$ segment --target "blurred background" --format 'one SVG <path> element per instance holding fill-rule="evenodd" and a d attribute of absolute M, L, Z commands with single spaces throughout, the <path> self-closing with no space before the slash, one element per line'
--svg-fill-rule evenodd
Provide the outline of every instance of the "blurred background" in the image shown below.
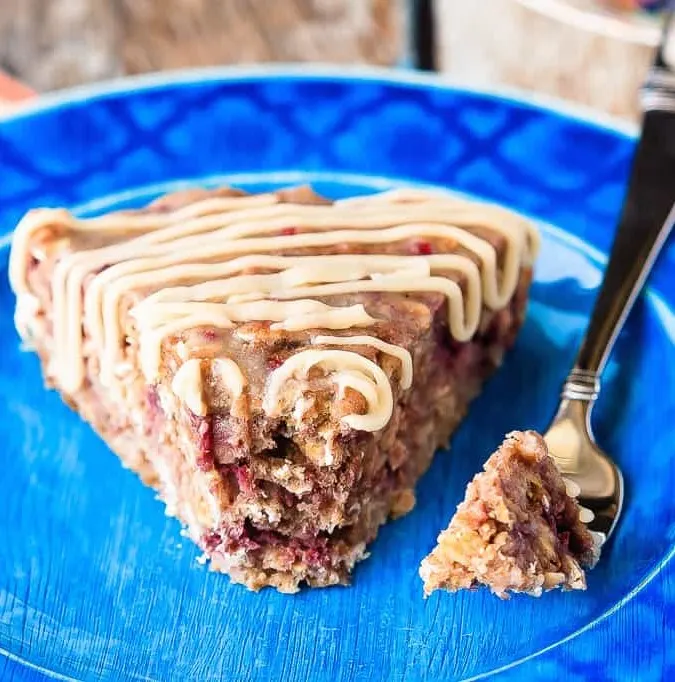
<path fill-rule="evenodd" d="M 658 13 L 669 1 L 645 0 L 0 0 L 0 69 L 40 92 L 124 75 L 194 66 L 279 61 L 315 61 L 337 63 L 365 63 L 388 66 L 420 66 L 445 72 L 456 79 L 482 86 L 515 86 L 562 97 L 627 118 L 637 117 L 637 93 L 658 38 Z"/>

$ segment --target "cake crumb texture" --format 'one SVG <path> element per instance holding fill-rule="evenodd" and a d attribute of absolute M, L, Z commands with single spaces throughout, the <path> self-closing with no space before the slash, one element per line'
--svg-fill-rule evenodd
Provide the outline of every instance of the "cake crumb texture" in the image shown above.
<path fill-rule="evenodd" d="M 501 446 L 486 462 L 483 469 L 468 485 L 464 501 L 460 504 L 447 529 L 439 535 L 437 547 L 422 562 L 420 570 L 426 596 L 438 589 L 453 591 L 488 586 L 498 597 L 507 598 L 509 592 L 521 592 L 534 596 L 555 588 L 582 590 L 587 588 L 584 569 L 593 567 L 598 557 L 598 551 L 591 532 L 580 519 L 581 508 L 576 499 L 568 494 L 565 481 L 549 453 L 544 439 L 534 431 L 509 433 Z"/>

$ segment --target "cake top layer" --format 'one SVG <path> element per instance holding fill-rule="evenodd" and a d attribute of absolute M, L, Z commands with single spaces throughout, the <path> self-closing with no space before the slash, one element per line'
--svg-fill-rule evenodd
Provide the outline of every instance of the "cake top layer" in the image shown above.
<path fill-rule="evenodd" d="M 459 506 L 448 528 L 439 535 L 437 548 L 423 561 L 420 570 L 426 595 L 439 587 L 453 591 L 485 585 L 503 599 L 511 591 L 539 596 L 544 590 L 560 587 L 567 589 L 586 589 L 583 567 L 592 567 L 597 560 L 599 544 L 581 519 L 591 512 L 580 507 L 574 496 L 576 486 L 562 477 L 541 436 L 534 431 L 509 433 L 502 445 L 485 463 L 483 472 L 477 474 L 467 488 L 465 499 Z"/>
<path fill-rule="evenodd" d="M 82 220 L 61 209 L 31 210 L 17 227 L 10 260 L 10 280 L 18 297 L 17 322 L 21 330 L 22 310 L 36 306 L 27 278 L 32 263 L 54 260 L 51 288 L 54 344 L 52 365 L 62 390 L 72 393 L 82 386 L 85 376 L 84 325 L 94 353 L 98 355 L 102 382 L 109 383 L 127 371 L 126 349 L 129 317 L 138 336 L 140 364 L 148 382 L 156 382 L 160 371 L 163 342 L 195 328 L 237 329 L 253 321 L 266 321 L 271 331 L 310 332 L 306 349 L 289 358 L 270 378 L 264 405 L 269 414 L 280 408 L 279 389 L 292 377 L 305 376 L 314 366 L 332 374 L 341 391 L 350 388 L 364 395 L 369 406 L 366 415 L 345 415 L 344 422 L 353 428 L 373 431 L 384 426 L 391 411 L 391 390 L 387 377 L 374 362 L 348 348 L 324 348 L 328 345 L 366 344 L 401 360 L 401 386 L 410 386 L 412 362 L 407 351 L 366 332 L 379 322 L 364 305 L 349 298 L 393 292 L 436 292 L 447 298 L 449 331 L 458 342 L 467 341 L 477 330 L 483 308 L 502 309 L 514 294 L 521 267 L 532 263 L 538 247 L 538 233 L 527 220 L 502 208 L 465 201 L 443 193 L 405 190 L 330 202 L 310 192 L 289 191 L 251 195 L 232 190 L 205 195 L 185 205 L 173 205 L 170 196 L 140 211 L 121 212 Z M 176 378 L 176 387 L 198 407 L 196 384 L 201 369 L 187 359 Z M 246 382 L 234 361 L 223 358 L 219 371 L 234 396 Z"/>

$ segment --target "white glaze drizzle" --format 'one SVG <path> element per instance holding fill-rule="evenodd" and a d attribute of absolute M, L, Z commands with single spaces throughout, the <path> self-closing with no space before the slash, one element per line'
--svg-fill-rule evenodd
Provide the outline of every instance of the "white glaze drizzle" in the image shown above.
<path fill-rule="evenodd" d="M 196 358 L 190 358 L 179 367 L 172 380 L 172 390 L 189 408 L 195 415 L 204 416 L 207 414 L 207 406 L 204 400 L 202 388 L 202 374 L 201 361 Z"/>
<path fill-rule="evenodd" d="M 297 396 L 287 388 L 291 380 L 298 380 L 301 386 L 313 367 L 318 367 L 331 376 L 332 380 L 338 387 L 340 397 L 344 396 L 345 389 L 349 387 L 362 395 L 367 402 L 368 410 L 365 415 L 355 414 L 342 416 L 342 422 L 354 430 L 375 431 L 385 427 L 391 416 L 393 408 L 393 397 L 390 383 L 384 371 L 374 362 L 357 353 L 340 350 L 319 350 L 311 349 L 298 352 L 285 361 L 282 365 L 271 373 L 263 403 L 263 409 L 269 416 L 278 416 L 292 409 Z"/>
<path fill-rule="evenodd" d="M 199 416 L 205 416 L 208 412 L 208 406 L 204 398 L 203 387 L 203 365 L 202 360 L 195 358 L 190 358 L 181 365 L 176 372 L 172 381 L 172 390 L 190 409 L 193 413 Z M 220 357 L 213 360 L 210 364 L 210 368 L 213 373 L 223 384 L 228 390 L 233 401 L 240 397 L 244 390 L 246 383 L 245 379 L 239 367 L 232 359 Z"/>
<path fill-rule="evenodd" d="M 25 311 L 34 298 L 27 282 L 30 257 L 44 258 L 39 234 L 45 230 L 44 242 L 90 234 L 110 243 L 62 255 L 54 267 L 52 282 L 54 345 L 49 371 L 68 394 L 80 389 L 85 375 L 82 324 L 86 327 L 94 350 L 99 356 L 103 383 L 131 369 L 124 361 L 125 317 L 124 301 L 131 295 L 136 304 L 130 313 L 138 330 L 141 367 L 149 382 L 157 380 L 163 339 L 200 326 L 227 328 L 249 321 L 270 321 L 272 330 L 348 329 L 371 326 L 377 322 L 361 305 L 333 306 L 316 299 L 337 295 L 370 292 L 440 292 L 447 298 L 449 331 L 459 341 L 467 341 L 476 331 L 483 306 L 496 310 L 505 306 L 513 295 L 522 265 L 531 265 L 538 248 L 538 233 L 523 218 L 502 209 L 455 199 L 443 194 L 406 190 L 344 200 L 331 205 L 300 205 L 280 202 L 276 194 L 236 197 L 211 197 L 169 212 L 134 214 L 121 213 L 80 221 L 61 209 L 30 211 L 17 227 L 10 262 L 10 281 L 18 297 L 17 317 L 26 328 Z M 367 415 L 347 415 L 342 421 L 352 428 L 381 429 L 391 415 L 393 392 L 381 368 L 354 351 L 314 350 L 297 353 L 271 374 L 262 408 L 273 415 L 284 381 L 300 378 L 314 366 L 330 373 L 340 393 L 349 387 L 361 393 L 369 406 Z M 277 256 L 273 253 L 283 250 L 335 248 L 341 244 L 385 245 L 412 239 L 442 239 L 449 249 L 456 243 L 463 252 L 426 255 L 349 254 Z M 406 390 L 412 382 L 412 360 L 408 351 L 371 336 L 332 337 L 316 336 L 311 342 L 318 345 L 367 345 L 401 360 L 401 389 Z M 174 378 L 174 389 L 197 415 L 207 409 L 201 398 L 201 367 L 187 359 Z M 494 246 L 470 230 L 476 225 L 500 234 L 506 245 L 500 273 Z M 246 383 L 231 359 L 239 375 L 228 364 L 232 395 Z"/>
<path fill-rule="evenodd" d="M 369 336 L 355 336 L 341 337 L 320 335 L 312 338 L 312 345 L 357 345 L 370 346 L 383 353 L 388 354 L 398 359 L 401 363 L 401 370 L 400 385 L 403 390 L 409 389 L 412 385 L 413 373 L 413 361 L 410 353 L 407 349 L 383 341 L 375 337 Z"/>

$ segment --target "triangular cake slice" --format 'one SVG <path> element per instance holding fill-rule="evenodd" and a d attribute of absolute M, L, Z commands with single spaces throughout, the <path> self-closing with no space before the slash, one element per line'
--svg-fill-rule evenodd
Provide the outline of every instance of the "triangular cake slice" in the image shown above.
<path fill-rule="evenodd" d="M 17 297 L 16 324 L 25 344 L 40 355 L 45 380 L 98 431 L 123 462 L 159 491 L 169 513 L 178 517 L 214 567 L 254 590 L 269 585 L 288 593 L 303 585 L 322 586 L 344 583 L 385 520 L 412 509 L 415 486 L 439 446 L 445 445 L 486 378 L 496 369 L 522 323 L 538 238 L 533 225 L 507 210 L 432 192 L 401 190 L 332 202 L 303 187 L 253 195 L 229 187 L 212 190 L 190 190 L 168 195 L 143 208 L 84 219 L 59 209 L 33 210 L 17 226 L 10 261 L 10 279 Z"/>
<path fill-rule="evenodd" d="M 536 596 L 549 589 L 586 589 L 584 568 L 592 568 L 598 557 L 597 546 L 593 534 L 582 520 L 585 511 L 571 493 L 574 486 L 564 480 L 548 450 L 544 439 L 534 431 L 509 433 L 500 448 L 485 462 L 484 468 L 468 485 L 464 501 L 460 504 L 447 529 L 440 534 L 436 548 L 423 560 L 420 570 L 426 596 L 436 589 L 458 590 L 487 586 L 499 597 L 506 598 L 509 592 L 521 592 Z"/>

